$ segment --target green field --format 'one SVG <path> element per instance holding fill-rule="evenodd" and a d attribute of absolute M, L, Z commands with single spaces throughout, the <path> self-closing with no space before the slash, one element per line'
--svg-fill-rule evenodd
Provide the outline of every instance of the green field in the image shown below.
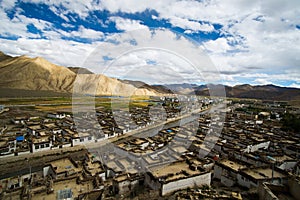
<path fill-rule="evenodd" d="M 69 97 L 10 97 L 0 98 L 0 104 L 10 108 L 17 108 L 20 110 L 29 110 L 33 111 L 34 110 L 44 112 L 55 112 L 59 111 L 64 112 L 72 112 L 72 106 L 73 100 L 71 96 Z M 97 108 L 111 109 L 113 106 L 113 109 L 125 109 L 129 107 L 144 107 L 155 104 L 149 98 L 145 96 L 123 97 L 112 97 L 105 96 L 101 97 L 83 97 L 76 100 L 77 103 L 81 102 L 83 106 L 87 104 L 91 104 Z"/>

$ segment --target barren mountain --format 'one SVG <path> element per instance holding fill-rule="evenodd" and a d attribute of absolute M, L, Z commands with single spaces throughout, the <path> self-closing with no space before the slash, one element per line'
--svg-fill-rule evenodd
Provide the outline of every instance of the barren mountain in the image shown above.
<path fill-rule="evenodd" d="M 72 93 L 74 84 L 76 82 L 76 92 L 87 94 L 104 95 L 156 95 L 160 93 L 150 88 L 138 88 L 133 85 L 122 82 L 114 78 L 110 78 L 104 75 L 88 74 L 75 74 L 78 72 L 78 68 L 71 68 L 71 69 L 53 64 L 46 60 L 40 57 L 32 58 L 25 56 L 14 57 L 8 56 L 0 52 L 0 88 L 7 88 L 28 90 L 41 91 L 46 91 L 65 92 Z"/>
<path fill-rule="evenodd" d="M 69 69 L 75 73 L 78 74 L 92 74 L 94 73 L 85 68 L 77 67 L 68 67 L 68 69 Z"/>
<path fill-rule="evenodd" d="M 55 91 L 68 92 L 72 90 L 72 84 L 77 74 L 66 68 L 61 66 L 55 65 L 40 57 L 31 58 L 24 56 L 19 57 L 8 57 L 0 61 L 0 87 L 5 88 L 9 88 L 31 90 L 48 90 Z"/>
<path fill-rule="evenodd" d="M 284 100 L 282 101 L 299 100 L 300 98 L 300 89 L 295 88 L 281 87 L 273 85 L 267 85 L 253 86 L 248 84 L 245 84 L 241 85 L 237 85 L 232 87 L 228 86 L 216 85 L 210 85 L 209 88 L 219 89 L 223 87 L 225 88 L 226 95 L 227 97 L 246 98 L 260 99 L 267 100 Z M 207 87 L 208 86 L 200 86 L 196 88 L 195 89 L 195 93 L 198 95 L 209 95 L 209 91 Z"/>
<path fill-rule="evenodd" d="M 249 98 L 276 100 L 295 100 L 300 99 L 300 89 L 281 87 L 273 85 L 253 86 L 247 84 L 234 86 L 234 87 L 219 85 L 206 85 L 184 84 L 156 85 L 152 86 L 140 81 L 123 80 L 119 80 L 115 78 L 111 78 L 101 74 L 94 74 L 88 70 L 83 68 L 73 67 L 68 68 L 56 65 L 40 57 L 32 58 L 25 56 L 12 57 L 0 52 L 0 90 L 5 91 L 18 91 L 22 90 L 30 92 L 43 91 L 55 94 L 58 93 L 70 94 L 74 91 L 81 94 L 98 95 L 119 95 L 123 96 L 138 95 L 159 95 L 169 93 L 192 94 L 210 96 L 208 88 L 222 91 L 225 87 L 226 97 Z"/>

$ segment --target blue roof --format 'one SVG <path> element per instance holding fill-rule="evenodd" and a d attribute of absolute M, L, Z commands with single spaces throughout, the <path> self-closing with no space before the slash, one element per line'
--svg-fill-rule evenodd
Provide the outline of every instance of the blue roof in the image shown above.
<path fill-rule="evenodd" d="M 16 139 L 18 141 L 24 141 L 24 136 L 17 136 Z"/>

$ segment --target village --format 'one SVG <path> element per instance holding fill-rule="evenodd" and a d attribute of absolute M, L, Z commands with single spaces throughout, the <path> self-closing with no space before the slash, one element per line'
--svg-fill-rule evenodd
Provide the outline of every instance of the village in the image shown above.
<path fill-rule="evenodd" d="M 96 109 L 96 115 L 92 113 L 84 113 L 78 116 L 85 125 L 77 129 L 74 117 L 69 113 L 58 112 L 46 113 L 45 117 L 29 116 L 15 116 L 7 126 L 2 128 L 0 140 L 0 156 L 1 162 L 0 185 L 1 199 L 109 199 L 118 198 L 122 199 L 141 198 L 156 199 L 160 198 L 189 199 L 201 198 L 220 199 L 299 199 L 300 186 L 299 182 L 300 170 L 299 154 L 300 146 L 300 135 L 299 131 L 287 128 L 283 123 L 287 113 L 298 116 L 300 110 L 283 102 L 268 102 L 238 99 L 226 100 L 227 107 L 215 110 L 211 109 L 223 101 L 219 99 L 202 99 L 199 103 L 185 108 L 181 98 L 161 98 L 158 105 L 166 111 L 149 107 L 131 107 L 129 113 L 122 110 Z M 10 164 L 3 161 L 7 159 L 22 159 L 23 165 L 17 171 L 14 167 L 3 169 Z M 156 129 L 155 125 L 161 121 L 165 121 L 163 125 Z M 101 128 L 95 127 L 93 123 L 93 116 Z M 186 115 L 197 108 L 201 108 L 191 115 Z M 226 116 L 221 124 L 220 116 Z M 219 129 L 221 134 L 216 134 Z M 117 113 L 118 119 L 114 119 Z M 131 134 L 136 132 L 141 134 Z"/>

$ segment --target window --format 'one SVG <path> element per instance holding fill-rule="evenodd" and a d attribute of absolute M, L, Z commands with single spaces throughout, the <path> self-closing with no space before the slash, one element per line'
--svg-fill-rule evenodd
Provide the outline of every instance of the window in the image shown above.
<path fill-rule="evenodd" d="M 41 148 L 44 148 L 44 144 L 41 144 Z"/>
<path fill-rule="evenodd" d="M 242 176 L 241 179 L 246 182 L 248 182 L 248 179 Z"/>
<path fill-rule="evenodd" d="M 84 138 L 80 138 L 80 142 L 83 142 L 84 140 Z"/>
<path fill-rule="evenodd" d="M 46 146 L 47 147 L 51 146 L 47 143 Z"/>
<path fill-rule="evenodd" d="M 90 136 L 89 135 L 88 140 L 92 140 L 92 137 Z"/>
<path fill-rule="evenodd" d="M 35 149 L 39 149 L 39 145 L 35 145 Z"/>

